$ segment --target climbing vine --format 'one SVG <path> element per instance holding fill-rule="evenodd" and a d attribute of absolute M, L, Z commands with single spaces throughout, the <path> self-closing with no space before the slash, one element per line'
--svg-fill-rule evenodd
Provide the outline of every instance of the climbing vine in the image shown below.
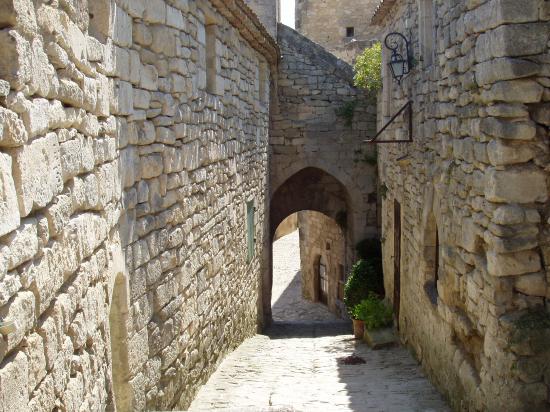
<path fill-rule="evenodd" d="M 347 127 L 351 127 L 353 123 L 354 114 L 356 109 L 358 105 L 358 100 L 353 100 L 347 102 L 342 106 L 336 110 L 336 116 L 343 118 Z"/>

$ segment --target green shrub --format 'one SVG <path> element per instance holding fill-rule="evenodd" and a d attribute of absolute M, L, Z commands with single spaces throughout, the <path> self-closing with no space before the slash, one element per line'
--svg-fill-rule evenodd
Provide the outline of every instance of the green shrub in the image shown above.
<path fill-rule="evenodd" d="M 371 292 L 367 299 L 362 300 L 359 304 L 354 307 L 352 312 L 355 318 L 364 321 L 366 329 L 372 330 L 385 327 L 391 325 L 393 321 L 393 312 L 391 308 L 386 305 L 384 301 L 379 298 L 376 294 Z"/>
<path fill-rule="evenodd" d="M 381 67 L 382 59 L 382 51 L 380 43 L 375 43 L 370 47 L 365 49 L 362 54 L 359 55 L 354 66 L 354 70 L 355 74 L 354 78 L 354 82 L 357 87 L 365 88 L 370 91 L 377 91 L 381 89 L 382 85 Z"/>
<path fill-rule="evenodd" d="M 380 259 L 371 258 L 359 260 L 352 268 L 344 288 L 344 302 L 347 308 L 349 314 L 353 317 L 353 308 L 363 300 L 368 298 L 370 291 L 380 295 L 384 294 L 383 278 Z"/>

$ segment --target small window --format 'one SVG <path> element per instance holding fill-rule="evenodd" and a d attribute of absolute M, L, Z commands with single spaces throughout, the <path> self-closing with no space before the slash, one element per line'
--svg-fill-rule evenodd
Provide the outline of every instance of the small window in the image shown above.
<path fill-rule="evenodd" d="M 246 203 L 247 223 L 247 261 L 251 262 L 254 256 L 255 244 L 255 215 L 254 211 L 255 211 L 254 203 L 255 202 L 251 201 Z"/>
<path fill-rule="evenodd" d="M 346 282 L 345 275 L 344 266 L 340 264 L 339 267 L 338 289 L 338 298 L 340 301 L 344 301 L 344 296 L 345 280 Z"/>
<path fill-rule="evenodd" d="M 210 24 L 206 26 L 206 82 L 207 92 L 214 94 L 217 94 L 218 89 L 216 84 L 217 80 L 217 64 L 216 41 L 216 32 L 217 26 L 214 24 Z"/>
<path fill-rule="evenodd" d="M 356 34 L 355 33 L 354 27 L 347 27 L 346 30 L 346 37 L 352 37 Z"/>
<path fill-rule="evenodd" d="M 434 7 L 433 0 L 419 0 L 420 4 L 419 11 L 419 29 L 423 67 L 427 67 L 431 66 L 434 60 L 434 42 L 435 38 L 434 13 Z"/>

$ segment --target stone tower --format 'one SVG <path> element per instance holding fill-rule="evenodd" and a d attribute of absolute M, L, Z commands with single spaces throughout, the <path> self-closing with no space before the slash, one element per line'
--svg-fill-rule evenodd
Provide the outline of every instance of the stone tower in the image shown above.
<path fill-rule="evenodd" d="M 273 38 L 277 38 L 277 23 L 279 19 L 280 11 L 280 0 L 244 0 L 249 6 L 257 15 L 266 28 Z"/>
<path fill-rule="evenodd" d="M 376 27 L 370 25 L 370 20 L 380 0 L 296 0 L 296 30 L 305 36 L 324 47 L 337 56 L 351 63 L 360 51 L 369 45 L 375 37 Z"/>

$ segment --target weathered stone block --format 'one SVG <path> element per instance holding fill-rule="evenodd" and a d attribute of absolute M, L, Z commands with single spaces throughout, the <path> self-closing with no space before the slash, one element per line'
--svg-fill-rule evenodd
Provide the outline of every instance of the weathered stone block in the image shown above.
<path fill-rule="evenodd" d="M 532 113 L 532 116 L 533 120 L 537 122 L 546 126 L 550 126 L 550 103 L 546 103 L 536 106 L 536 107 Z"/>
<path fill-rule="evenodd" d="M 144 20 L 149 23 L 159 23 L 164 24 L 166 21 L 166 3 L 162 0 L 147 0 L 144 15 Z"/>
<path fill-rule="evenodd" d="M 488 200 L 496 202 L 524 203 L 541 202 L 545 202 L 548 198 L 546 179 L 546 174 L 540 170 L 536 169 L 518 169 L 502 170 L 488 169 L 485 187 L 485 194 Z"/>
<path fill-rule="evenodd" d="M 28 360 L 28 388 L 29 394 L 30 396 L 38 384 L 44 377 L 46 374 L 46 365 L 43 341 L 42 337 L 38 333 L 34 333 L 25 338 L 25 347 L 24 351 Z"/>
<path fill-rule="evenodd" d="M 118 45 L 122 47 L 130 47 L 132 44 L 132 18 L 121 8 L 115 5 L 115 16 L 114 14 L 115 21 L 113 35 L 113 42 Z"/>
<path fill-rule="evenodd" d="M 526 140 L 530 140 L 534 138 L 536 134 L 536 127 L 534 123 L 530 122 L 512 122 L 491 117 L 482 119 L 480 125 L 480 130 L 490 136 L 497 137 L 503 139 Z"/>
<path fill-rule="evenodd" d="M 38 252 L 38 246 L 37 223 L 35 219 L 28 219 L 23 221 L 16 231 L 10 233 L 6 240 L 9 247 L 9 254 L 8 269 L 10 270 L 31 259 Z"/>
<path fill-rule="evenodd" d="M 501 26 L 489 32 L 489 36 L 492 54 L 495 57 L 511 57 L 532 55 L 536 54 L 540 54 L 544 52 L 548 38 L 548 34 L 550 27 L 550 23 L 531 23 L 527 24 L 513 24 Z"/>
<path fill-rule="evenodd" d="M 35 298 L 32 292 L 27 291 L 17 293 L 9 305 L 5 306 L 0 309 L 0 318 L 7 321 L 15 321 L 16 327 L 16 331 L 4 337 L 3 341 L 0 341 L 0 356 L 1 356 L 17 347 L 25 335 L 35 324 Z"/>
<path fill-rule="evenodd" d="M 32 54 L 30 44 L 20 34 L 13 30 L 0 30 L 0 44 L 2 44 L 0 63 L 0 78 L 7 80 L 13 89 L 20 90 L 31 80 L 32 66 L 31 58 Z"/>
<path fill-rule="evenodd" d="M 501 166 L 528 162 L 535 157 L 535 152 L 532 146 L 524 144 L 509 145 L 498 139 L 490 142 L 487 146 L 488 155 L 490 163 L 495 166 Z"/>
<path fill-rule="evenodd" d="M 16 229 L 19 225 L 20 221 L 20 217 L 15 186 L 12 174 L 12 161 L 9 155 L 0 152 L 0 237 Z"/>
<path fill-rule="evenodd" d="M 481 86 L 494 83 L 498 81 L 516 79 L 536 75 L 540 70 L 540 66 L 537 64 L 527 60 L 507 58 L 497 58 L 497 59 L 486 61 L 475 66 L 475 75 L 477 83 Z"/>
<path fill-rule="evenodd" d="M 156 177 L 162 174 L 163 170 L 163 160 L 161 154 L 153 154 L 149 155 L 140 157 L 140 163 L 141 177 L 145 179 Z"/>
<path fill-rule="evenodd" d="M 504 276 L 511 276 L 537 272 L 541 269 L 541 263 L 539 254 L 534 251 L 522 251 L 513 253 L 501 254 L 491 251 L 487 252 L 487 269 L 490 275 L 499 277 Z"/>
<path fill-rule="evenodd" d="M 519 206 L 513 205 L 504 205 L 498 207 L 493 213 L 492 221 L 497 224 L 504 225 L 511 225 L 523 223 L 525 219 L 525 213 L 523 208 Z"/>
<path fill-rule="evenodd" d="M 113 114 L 124 115 L 130 115 L 133 111 L 134 104 L 133 101 L 133 91 L 132 84 L 128 82 L 120 81 L 114 81 L 112 84 L 113 86 L 110 97 L 110 109 Z"/>
<path fill-rule="evenodd" d="M 543 92 L 543 87 L 537 82 L 530 80 L 512 80 L 508 81 L 503 81 L 495 83 L 489 90 L 484 90 L 481 95 L 484 102 L 504 101 L 505 102 L 532 103 L 536 103 L 541 100 Z"/>
<path fill-rule="evenodd" d="M 13 155 L 14 163 L 13 169 L 18 198 L 20 212 L 21 216 L 26 216 L 35 208 L 40 208 L 46 206 L 51 200 L 53 196 L 61 192 L 63 188 L 59 145 L 56 133 L 50 133 L 45 137 L 34 140 L 32 143 L 19 148 L 13 149 L 9 152 Z"/>
<path fill-rule="evenodd" d="M 535 273 L 518 277 L 515 281 L 515 289 L 522 293 L 528 295 L 533 296 L 546 297 L 547 285 L 546 277 L 544 273 Z"/>
<path fill-rule="evenodd" d="M 0 107 L 0 146 L 9 147 L 15 147 L 23 144 L 28 140 L 28 135 L 23 122 L 19 118 L 16 113 Z"/>
<path fill-rule="evenodd" d="M 23 352 L 18 352 L 7 364 L 0 369 L 0 404 L 2 407 L 1 411 L 23 411 L 28 403 L 29 397 L 29 375 L 28 362 L 27 358 Z"/>

